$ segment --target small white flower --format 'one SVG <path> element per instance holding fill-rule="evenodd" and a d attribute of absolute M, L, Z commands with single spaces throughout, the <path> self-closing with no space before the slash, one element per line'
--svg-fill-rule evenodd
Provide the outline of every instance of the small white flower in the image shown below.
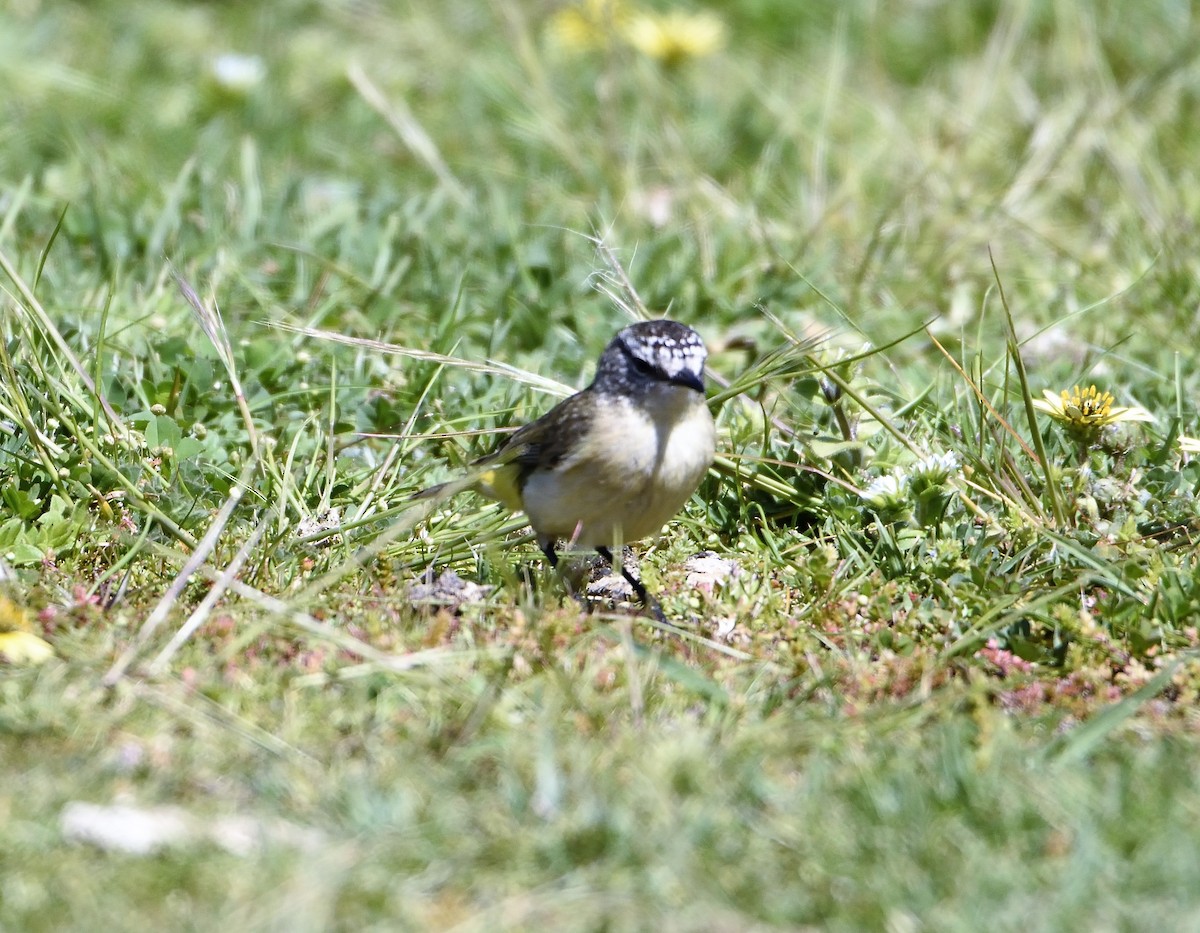
<path fill-rule="evenodd" d="M 957 455 L 954 450 L 932 455 L 920 461 L 912 467 L 914 478 L 919 477 L 929 484 L 942 484 L 952 475 L 959 471 L 960 465 Z"/>
<path fill-rule="evenodd" d="M 259 56 L 234 53 L 225 53 L 215 57 L 210 64 L 210 73 L 216 84 L 226 91 L 237 94 L 246 94 L 261 82 L 266 74 L 266 66 Z"/>
<path fill-rule="evenodd" d="M 872 507 L 878 509 L 895 509 L 903 507 L 906 502 L 908 478 L 902 473 L 894 472 L 876 478 L 861 495 L 864 500 Z"/>

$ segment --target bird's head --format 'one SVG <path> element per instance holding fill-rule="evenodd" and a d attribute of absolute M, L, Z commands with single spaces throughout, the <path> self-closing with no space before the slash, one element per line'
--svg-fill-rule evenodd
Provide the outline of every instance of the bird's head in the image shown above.
<path fill-rule="evenodd" d="M 636 323 L 621 330 L 611 341 L 600 358 L 593 386 L 595 390 L 639 394 L 656 385 L 674 385 L 704 393 L 704 366 L 708 353 L 702 339 L 693 329 L 680 323 L 664 319 Z"/>

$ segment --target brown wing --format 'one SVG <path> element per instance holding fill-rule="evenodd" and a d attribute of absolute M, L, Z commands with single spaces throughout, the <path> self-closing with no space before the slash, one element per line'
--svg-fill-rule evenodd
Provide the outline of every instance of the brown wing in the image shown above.
<path fill-rule="evenodd" d="M 586 432 L 592 418 L 594 400 L 586 389 L 561 402 L 541 417 L 520 429 L 494 451 L 475 461 L 473 467 L 514 463 L 521 465 L 518 486 L 522 486 L 527 476 L 536 469 L 552 469 L 566 456 L 576 440 Z"/>

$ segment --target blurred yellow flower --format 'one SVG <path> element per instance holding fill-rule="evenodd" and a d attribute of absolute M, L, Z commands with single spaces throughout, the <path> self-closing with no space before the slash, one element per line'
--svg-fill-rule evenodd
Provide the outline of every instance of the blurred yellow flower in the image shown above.
<path fill-rule="evenodd" d="M 40 663 L 53 656 L 54 652 L 49 643 L 31 631 L 33 627 L 27 612 L 7 597 L 0 595 L 0 658 L 12 664 L 33 664 Z"/>
<path fill-rule="evenodd" d="M 722 47 L 725 37 L 725 25 L 717 15 L 710 12 L 688 13 L 681 10 L 672 10 L 665 13 L 640 12 L 632 16 L 624 30 L 625 40 L 643 54 L 658 60 L 668 67 L 674 67 L 689 59 L 706 56 Z"/>
<path fill-rule="evenodd" d="M 551 19 L 549 26 L 549 35 L 565 48 L 577 51 L 605 48 L 620 36 L 629 19 L 623 0 L 584 0 L 558 10 Z"/>
<path fill-rule="evenodd" d="M 1069 391 L 1064 390 L 1057 395 L 1049 390 L 1044 390 L 1045 399 L 1032 401 L 1033 406 L 1069 428 L 1086 432 L 1094 432 L 1113 424 L 1126 421 L 1154 421 L 1153 416 L 1145 409 L 1137 406 L 1129 407 L 1113 406 L 1114 397 L 1108 392 L 1101 392 L 1092 384 L 1086 390 L 1076 386 Z"/>
<path fill-rule="evenodd" d="M 53 648 L 43 638 L 28 632 L 14 631 L 0 633 L 0 657 L 12 664 L 19 665 L 41 663 L 54 655 Z"/>

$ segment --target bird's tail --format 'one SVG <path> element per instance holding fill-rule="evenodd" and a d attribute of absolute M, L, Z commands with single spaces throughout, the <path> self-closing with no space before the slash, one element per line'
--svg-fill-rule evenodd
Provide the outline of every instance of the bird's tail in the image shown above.
<path fill-rule="evenodd" d="M 465 490 L 475 487 L 479 478 L 473 474 L 468 475 L 427 487 L 409 496 L 409 501 L 435 500 L 440 501 L 450 498 Z"/>
<path fill-rule="evenodd" d="M 409 497 L 409 501 L 442 501 L 467 490 L 473 490 L 491 499 L 501 502 L 513 512 L 522 509 L 521 497 L 517 481 L 518 468 L 513 464 L 485 464 L 458 478 L 422 489 Z"/>
<path fill-rule="evenodd" d="M 443 482 L 423 489 L 409 496 L 407 501 L 415 501 L 429 499 L 440 498 L 451 484 L 450 482 Z"/>

